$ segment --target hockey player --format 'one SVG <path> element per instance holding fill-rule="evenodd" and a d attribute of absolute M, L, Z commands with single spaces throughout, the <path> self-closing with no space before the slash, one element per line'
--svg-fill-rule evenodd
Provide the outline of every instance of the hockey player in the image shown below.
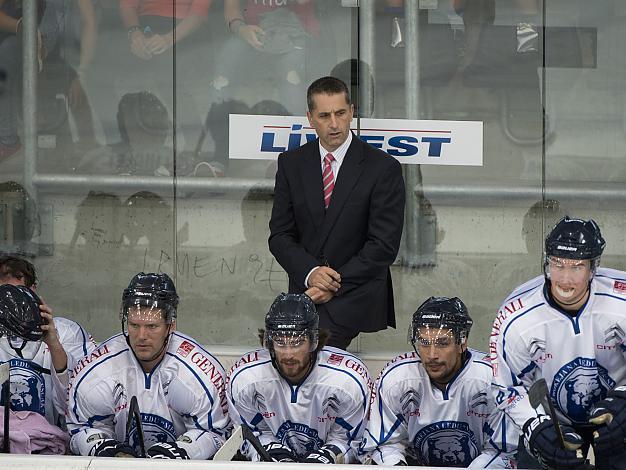
<path fill-rule="evenodd" d="M 10 403 L 12 411 L 32 411 L 43 415 L 50 424 L 64 428 L 67 389 L 69 380 L 68 373 L 82 357 L 92 352 L 95 347 L 94 341 L 79 324 L 71 320 L 59 317 L 53 317 L 52 311 L 38 296 L 34 291 L 36 284 L 36 274 L 34 266 L 25 259 L 9 256 L 0 257 L 0 306 L 1 328 L 0 347 L 0 363 L 9 362 L 11 377 L 11 398 Z"/>
<path fill-rule="evenodd" d="M 610 269 L 599 268 L 600 257 L 606 245 L 596 222 L 563 217 L 545 239 L 544 274 L 518 287 L 504 302 L 493 325 L 490 348 L 494 372 L 494 392 L 497 403 L 513 420 L 523 435 L 524 445 L 544 468 L 584 469 L 587 446 L 593 444 L 597 468 L 604 469 L 624 468 L 626 427 L 626 287 L 626 273 Z M 542 378 L 546 380 L 549 390 L 549 398 L 556 409 L 565 440 L 565 449 L 558 436 L 556 426 L 541 405 L 535 411 L 530 405 L 527 390 L 533 383 Z"/>
<path fill-rule="evenodd" d="M 415 350 L 397 356 L 383 368 L 372 390 L 372 404 L 361 450 L 370 454 L 371 459 L 376 465 L 397 466 L 410 465 L 485 468 L 515 468 L 506 445 L 506 426 L 502 413 L 498 413 L 490 397 L 492 370 L 483 353 L 467 348 L 467 339 L 473 322 L 463 302 L 458 298 L 430 297 L 414 312 L 409 332 L 409 340 Z"/>
<path fill-rule="evenodd" d="M 265 319 L 265 330 L 259 331 L 264 348 L 248 353 L 235 363 L 229 372 L 227 389 L 233 417 L 252 429 L 273 460 L 277 462 L 334 463 L 351 463 L 356 460 L 352 445 L 360 440 L 369 401 L 370 379 L 365 365 L 356 357 L 342 350 L 324 346 L 329 333 L 324 330 L 320 334 L 318 315 L 313 301 L 305 294 L 281 294 L 273 302 Z M 242 449 L 244 456 L 253 461 L 260 460 L 259 454 L 245 444 Z"/>
<path fill-rule="evenodd" d="M 217 360 L 194 340 L 175 331 L 176 325 L 178 298 L 173 282 L 167 274 L 138 273 L 123 292 L 120 314 L 123 332 L 102 343 L 99 348 L 75 367 L 69 389 L 68 404 L 68 427 L 71 433 L 70 447 L 74 454 L 110 457 L 140 457 L 142 447 L 147 449 L 147 457 L 165 459 L 209 459 L 227 438 L 231 427 L 228 415 L 228 404 L 225 392 L 225 372 Z M 133 395 L 137 398 L 140 411 L 142 432 L 138 431 L 137 421 L 127 422 L 134 418 L 129 409 Z M 141 435 L 146 439 L 142 446 Z"/>

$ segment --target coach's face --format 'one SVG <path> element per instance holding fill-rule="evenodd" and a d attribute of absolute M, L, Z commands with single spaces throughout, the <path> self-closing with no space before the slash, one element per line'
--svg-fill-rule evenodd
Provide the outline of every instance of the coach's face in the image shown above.
<path fill-rule="evenodd" d="M 324 149 L 330 152 L 334 151 L 345 142 L 350 131 L 350 126 L 353 116 L 353 106 L 347 102 L 347 96 L 343 93 L 338 93 L 332 94 L 321 93 L 312 95 L 312 100 L 314 104 L 314 108 L 306 113 L 310 124 L 315 130 Z"/>

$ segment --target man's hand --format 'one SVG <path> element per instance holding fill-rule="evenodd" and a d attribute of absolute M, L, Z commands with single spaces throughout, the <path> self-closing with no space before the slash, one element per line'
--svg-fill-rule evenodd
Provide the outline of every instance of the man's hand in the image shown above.
<path fill-rule="evenodd" d="M 524 443 L 529 452 L 538 460 L 544 469 L 560 469 L 567 468 L 571 470 L 577 470 L 587 468 L 585 459 L 580 448 L 583 443 L 583 439 L 570 426 L 566 425 L 561 426 L 565 442 L 566 449 L 562 449 L 559 440 L 555 426 L 549 416 L 541 415 L 536 418 L 529 419 L 523 426 Z"/>
<path fill-rule="evenodd" d="M 40 310 L 41 316 L 45 323 L 41 325 L 41 329 L 43 332 L 42 341 L 51 349 L 55 348 L 62 347 L 54 321 L 51 308 L 45 303 L 39 306 Z"/>
<path fill-rule="evenodd" d="M 270 456 L 274 462 L 297 462 L 298 459 L 295 453 L 287 446 L 277 442 L 273 442 L 263 446 Z"/>
<path fill-rule="evenodd" d="M 132 53 L 136 56 L 144 60 L 148 60 L 152 58 L 152 55 L 147 48 L 147 39 L 144 35 L 142 31 L 133 31 L 130 35 L 130 48 Z"/>
<path fill-rule="evenodd" d="M 107 457 L 130 458 L 136 458 L 137 455 L 132 447 L 125 443 L 120 442 L 113 439 L 104 439 L 93 447 L 89 454 L 98 457 Z"/>
<path fill-rule="evenodd" d="M 626 386 L 618 386 L 609 391 L 607 398 L 597 403 L 591 411 L 589 421 L 598 427 L 594 434 L 594 440 L 593 445 L 595 454 L 597 460 L 609 460 L 617 454 L 624 451 L 626 447 Z"/>
<path fill-rule="evenodd" d="M 260 39 L 265 35 L 265 31 L 259 27 L 260 26 L 243 24 L 238 28 L 237 32 L 243 39 L 256 49 L 261 49 L 263 45 L 263 41 Z"/>
<path fill-rule="evenodd" d="M 178 459 L 189 460 L 190 458 L 186 450 L 180 447 L 174 442 L 170 443 L 165 442 L 163 443 L 157 443 L 153 445 L 148 449 L 146 453 L 149 458 L 154 459 Z"/>
<path fill-rule="evenodd" d="M 322 304 L 326 303 L 331 300 L 335 295 L 331 292 L 326 290 L 322 290 L 316 287 L 311 287 L 305 291 L 305 294 L 309 296 L 315 304 Z"/>
<path fill-rule="evenodd" d="M 328 291 L 335 293 L 341 288 L 341 275 L 333 269 L 327 266 L 319 266 L 313 270 L 308 279 L 308 287 L 316 287 L 319 289 Z"/>
<path fill-rule="evenodd" d="M 161 54 L 173 47 L 173 35 L 170 33 L 162 35 L 158 34 L 154 34 L 145 41 L 145 46 L 147 51 L 152 55 L 156 55 Z"/>
<path fill-rule="evenodd" d="M 317 451 L 313 451 L 300 460 L 300 462 L 305 463 L 332 464 L 339 463 L 343 463 L 343 457 L 342 453 L 340 449 L 333 445 L 329 445 L 320 447 Z"/>

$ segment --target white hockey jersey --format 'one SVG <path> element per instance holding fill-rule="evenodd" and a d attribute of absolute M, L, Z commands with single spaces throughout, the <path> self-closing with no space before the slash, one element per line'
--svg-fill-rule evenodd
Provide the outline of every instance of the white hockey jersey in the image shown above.
<path fill-rule="evenodd" d="M 347 464 L 355 460 L 353 443 L 359 444 L 369 403 L 370 379 L 367 369 L 360 359 L 340 349 L 325 347 L 317 355 L 315 363 L 309 374 L 300 385 L 292 385 L 279 374 L 273 364 L 268 350 L 262 349 L 246 354 L 233 365 L 228 376 L 227 387 L 233 421 L 239 420 L 252 428 L 262 444 L 279 442 L 291 448 L 298 456 L 302 457 L 326 444 L 336 445 L 343 453 L 343 459 Z M 260 460 L 257 454 L 251 447 L 244 445 L 242 452 L 252 460 Z"/>
<path fill-rule="evenodd" d="M 508 430 L 506 417 L 497 410 L 491 398 L 491 387 L 492 371 L 489 363 L 485 361 L 485 353 L 469 349 L 469 358 L 443 391 L 433 385 L 416 351 L 404 353 L 391 360 L 382 370 L 373 387 L 371 408 L 361 448 L 379 465 L 392 466 L 407 456 L 424 466 L 487 468 L 515 468 L 508 440 L 513 438 L 517 444 L 518 433 Z"/>
<path fill-rule="evenodd" d="M 0 340 L 0 363 L 10 362 L 11 400 L 11 409 L 15 411 L 33 411 L 45 416 L 49 423 L 64 428 L 64 423 L 68 382 L 68 371 L 72 370 L 81 358 L 93 351 L 96 346 L 94 341 L 78 323 L 61 317 L 55 317 L 54 320 L 60 341 L 67 355 L 68 366 L 65 372 L 57 374 L 52 364 L 50 352 L 47 345 L 43 342 L 27 342 L 21 353 L 22 359 L 9 344 L 9 340 L 5 335 Z M 22 340 L 16 338 L 13 343 L 21 346 Z"/>
<path fill-rule="evenodd" d="M 225 372 L 218 360 L 191 338 L 176 332 L 171 335 L 164 358 L 150 373 L 144 372 L 123 335 L 119 334 L 102 343 L 90 356 L 83 359 L 74 369 L 69 388 L 67 425 L 71 435 L 70 447 L 73 453 L 86 456 L 100 439 L 111 438 L 122 442 L 127 440 L 138 452 L 139 448 L 136 425 L 131 426 L 130 435 L 126 437 L 126 426 L 131 398 L 136 395 L 140 411 L 146 449 L 158 442 L 176 442 L 180 447 L 184 448 L 192 459 L 206 459 L 212 456 L 228 437 L 231 426 L 225 389 Z"/>
<path fill-rule="evenodd" d="M 537 415 L 528 402 L 527 390 L 537 379 L 546 378 L 550 395 L 561 420 L 577 425 L 588 423 L 589 411 L 595 403 L 604 398 L 608 390 L 617 385 L 626 385 L 626 273 L 600 267 L 591 282 L 589 299 L 574 318 L 550 304 L 547 297 L 544 276 L 539 276 L 520 286 L 504 301 L 493 324 L 490 342 L 490 352 L 494 373 L 494 397 L 499 407 L 505 411 L 520 429 L 528 419 Z"/>

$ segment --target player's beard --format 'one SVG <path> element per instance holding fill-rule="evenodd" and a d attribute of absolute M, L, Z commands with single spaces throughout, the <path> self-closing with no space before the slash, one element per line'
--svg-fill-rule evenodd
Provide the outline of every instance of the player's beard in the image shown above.
<path fill-rule="evenodd" d="M 297 360 L 299 359 L 289 358 L 280 360 L 278 363 L 281 374 L 288 379 L 292 381 L 296 381 L 302 378 L 310 368 L 311 364 L 310 356 L 307 356 L 307 360 L 303 361 Z"/>

